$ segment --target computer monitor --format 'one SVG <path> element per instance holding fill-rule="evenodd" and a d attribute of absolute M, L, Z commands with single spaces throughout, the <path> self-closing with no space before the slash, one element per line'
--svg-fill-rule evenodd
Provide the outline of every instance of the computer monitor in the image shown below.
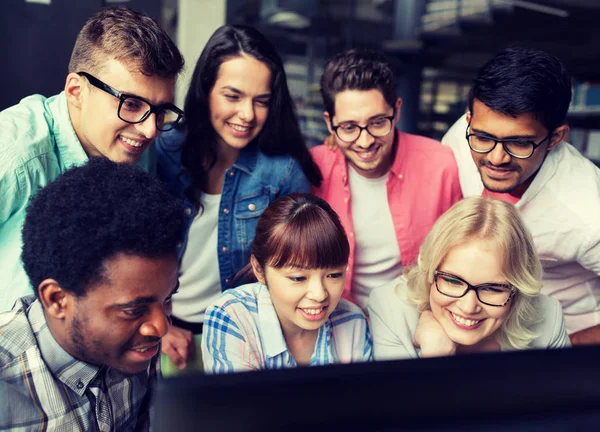
<path fill-rule="evenodd" d="M 600 347 L 578 347 L 558 350 L 530 350 L 517 352 L 459 356 L 440 358 L 377 362 L 240 373 L 224 375 L 190 375 L 166 379 L 159 383 L 155 408 L 154 426 L 157 431 L 312 431 L 316 430 L 413 431 L 532 431 L 598 430 L 600 423 Z"/>

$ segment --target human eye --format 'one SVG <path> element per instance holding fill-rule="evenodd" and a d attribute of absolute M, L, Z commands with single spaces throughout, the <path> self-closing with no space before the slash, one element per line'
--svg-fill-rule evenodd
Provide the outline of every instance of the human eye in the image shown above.
<path fill-rule="evenodd" d="M 472 138 L 474 138 L 481 143 L 490 143 L 494 141 L 494 139 L 490 137 L 483 135 L 473 135 Z"/>
<path fill-rule="evenodd" d="M 512 146 L 523 148 L 527 148 L 531 146 L 533 144 L 531 141 L 527 140 L 515 140 L 508 143 Z"/>
<path fill-rule="evenodd" d="M 382 117 L 383 118 L 378 118 L 373 120 L 370 122 L 370 126 L 375 127 L 381 127 L 387 124 L 387 119 Z"/>
<path fill-rule="evenodd" d="M 124 106 L 126 110 L 131 111 L 140 111 L 145 104 L 141 101 L 137 99 L 133 98 L 126 98 L 123 103 L 123 108 Z"/>
<path fill-rule="evenodd" d="M 486 285 L 479 288 L 484 292 L 486 292 L 492 294 L 496 294 L 505 293 L 510 290 L 508 287 L 500 285 Z"/>
<path fill-rule="evenodd" d="M 287 278 L 292 281 L 295 282 L 302 282 L 306 280 L 306 277 L 302 276 L 288 276 Z"/>
<path fill-rule="evenodd" d="M 129 317 L 129 318 L 136 319 L 140 317 L 145 313 L 147 308 L 145 307 L 135 307 L 137 308 L 123 309 L 123 313 Z"/>
<path fill-rule="evenodd" d="M 343 276 L 343 272 L 335 272 L 327 275 L 328 278 L 334 279 L 338 279 L 342 277 Z"/>
<path fill-rule="evenodd" d="M 256 104 L 261 107 L 269 107 L 270 101 L 270 100 L 266 99 L 268 100 L 263 99 L 259 99 L 255 101 Z"/>
<path fill-rule="evenodd" d="M 357 125 L 353 124 L 340 124 L 339 127 L 340 128 L 345 132 L 349 132 L 350 133 L 354 132 L 357 128 Z"/>
<path fill-rule="evenodd" d="M 227 100 L 232 101 L 237 101 L 239 100 L 239 96 L 235 94 L 225 94 L 224 96 Z"/>
<path fill-rule="evenodd" d="M 444 276 L 441 276 L 442 280 L 446 283 L 450 285 L 459 286 L 463 285 L 464 283 L 460 280 L 454 277 L 450 276 Z"/>

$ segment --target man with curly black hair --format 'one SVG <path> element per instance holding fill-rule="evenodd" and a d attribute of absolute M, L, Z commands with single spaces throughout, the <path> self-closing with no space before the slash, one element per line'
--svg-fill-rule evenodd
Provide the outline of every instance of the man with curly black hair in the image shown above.
<path fill-rule="evenodd" d="M 182 117 L 182 111 L 173 104 L 176 79 L 184 64 L 183 57 L 173 42 L 156 21 L 144 14 L 122 6 L 102 9 L 88 20 L 77 37 L 69 64 L 63 93 L 47 98 L 41 95 L 28 96 L 15 105 L 0 112 L 0 291 L 0 312 L 10 310 L 16 298 L 33 293 L 19 260 L 21 247 L 20 234 L 29 198 L 39 189 L 55 179 L 68 168 L 84 164 L 89 157 L 104 156 L 114 161 L 139 165 L 152 172 L 154 168 L 155 157 L 151 143 L 160 133 L 173 127 Z"/>
<path fill-rule="evenodd" d="M 42 430 L 138 430 L 148 428 L 153 390 L 160 368 L 159 361 L 160 341 L 170 327 L 171 297 L 178 287 L 178 266 L 176 249 L 184 227 L 184 208 L 180 202 L 171 197 L 160 182 L 137 167 L 112 162 L 104 158 L 92 158 L 85 166 L 70 169 L 37 193 L 30 203 L 23 229 L 23 264 L 32 285 L 36 287 L 35 294 L 18 299 L 11 312 L 0 313 L 0 393 L 6 396 L 6 403 L 0 406 L 0 425 L 11 428 L 32 427 Z"/>

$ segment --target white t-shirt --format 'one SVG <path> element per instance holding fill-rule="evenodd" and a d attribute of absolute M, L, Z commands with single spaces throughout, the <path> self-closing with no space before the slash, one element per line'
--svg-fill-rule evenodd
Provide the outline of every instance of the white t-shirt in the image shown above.
<path fill-rule="evenodd" d="M 402 270 L 401 255 L 396 237 L 388 201 L 386 184 L 388 179 L 387 172 L 382 178 L 370 179 L 362 176 L 349 164 L 348 174 L 351 191 L 351 206 L 356 248 L 351 291 L 359 306 L 366 312 L 368 298 L 372 289 L 390 282 L 401 274 Z"/>
<path fill-rule="evenodd" d="M 217 250 L 218 224 L 219 207 L 221 195 L 212 195 L 203 193 L 201 199 L 203 211 L 198 213 L 191 224 L 185 249 L 181 263 L 180 287 L 178 291 L 173 297 L 173 316 L 192 323 L 203 323 L 205 310 L 218 298 L 221 293 L 220 275 Z"/>

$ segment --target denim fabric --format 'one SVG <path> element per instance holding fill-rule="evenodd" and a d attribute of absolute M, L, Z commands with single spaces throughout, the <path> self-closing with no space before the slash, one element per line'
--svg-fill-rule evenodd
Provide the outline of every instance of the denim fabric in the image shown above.
<path fill-rule="evenodd" d="M 272 201 L 278 197 L 294 192 L 311 192 L 311 187 L 298 162 L 290 156 L 268 156 L 254 148 L 244 148 L 236 161 L 225 173 L 219 210 L 217 250 L 222 290 L 232 287 L 231 282 L 236 273 L 249 263 L 251 244 L 254 238 L 257 221 L 262 213 Z M 192 203 L 185 195 L 185 191 L 191 182 L 191 177 L 182 174 L 181 157 L 181 148 L 186 133 L 181 130 L 173 130 L 162 134 L 156 141 L 157 161 L 157 174 L 167 185 L 172 194 L 183 200 L 186 206 L 187 229 L 177 251 L 180 262 L 185 250 L 189 228 L 197 212 Z"/>

